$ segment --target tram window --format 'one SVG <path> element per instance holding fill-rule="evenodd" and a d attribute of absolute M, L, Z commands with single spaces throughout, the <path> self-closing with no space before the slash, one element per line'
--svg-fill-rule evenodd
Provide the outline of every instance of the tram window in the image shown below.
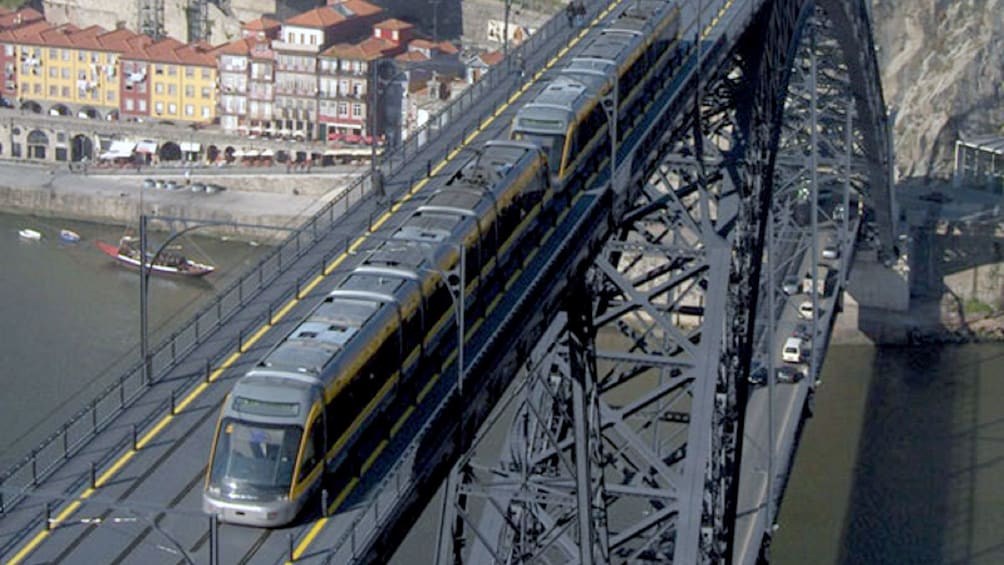
<path fill-rule="evenodd" d="M 304 480 L 318 463 L 320 458 L 324 452 L 324 431 L 321 424 L 322 419 L 319 415 L 311 424 L 309 433 L 305 440 L 303 455 L 300 468 L 298 474 L 298 480 Z"/>

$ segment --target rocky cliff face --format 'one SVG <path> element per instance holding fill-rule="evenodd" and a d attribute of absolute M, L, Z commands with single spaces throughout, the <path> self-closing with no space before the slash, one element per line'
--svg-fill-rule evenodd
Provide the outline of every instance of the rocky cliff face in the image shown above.
<path fill-rule="evenodd" d="M 951 175 L 954 143 L 957 138 L 991 134 L 1003 134 L 1004 106 L 1001 96 L 1004 68 L 1004 0 L 872 0 L 872 20 L 887 107 L 895 114 L 894 135 L 898 179 L 947 177 Z"/>

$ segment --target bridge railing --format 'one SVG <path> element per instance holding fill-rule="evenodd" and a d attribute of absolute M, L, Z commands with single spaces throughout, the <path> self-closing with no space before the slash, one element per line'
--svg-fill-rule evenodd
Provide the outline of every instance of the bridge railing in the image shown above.
<path fill-rule="evenodd" d="M 284 272 L 287 267 L 312 248 L 335 227 L 338 219 L 372 190 L 368 178 L 360 178 L 292 233 L 255 265 L 225 288 L 206 304 L 188 321 L 153 348 L 151 352 L 152 383 L 145 383 L 142 361 L 138 362 L 97 394 L 95 398 L 20 460 L 9 467 L 0 478 L 0 514 L 21 500 L 26 492 L 47 478 L 138 399 L 148 388 L 181 363 L 191 351 L 208 340 L 215 330 L 230 319 Z M 250 333 L 250 325 L 238 335 L 237 343 Z M 213 368 L 215 359 L 209 359 L 206 365 L 207 374 Z M 280 306 L 272 304 L 268 309 L 268 316 Z M 303 280 L 298 280 L 294 292 L 299 292 Z"/>
<path fill-rule="evenodd" d="M 504 88 L 506 92 L 505 100 L 509 99 L 522 85 L 524 79 L 514 80 L 514 76 L 522 70 L 527 79 L 546 66 L 547 58 L 538 60 L 534 58 L 544 44 L 556 36 L 571 35 L 572 31 L 562 11 L 551 18 L 524 42 L 510 49 L 507 58 L 492 67 L 481 76 L 479 80 L 471 85 L 422 125 L 410 133 L 407 139 L 400 145 L 384 153 L 383 166 L 389 176 L 398 172 L 423 148 L 443 135 L 448 125 L 459 119 L 474 124 L 460 134 L 459 141 L 448 143 L 446 153 L 456 146 L 493 113 L 484 113 L 475 121 L 471 119 L 470 110 L 480 101 Z M 524 62 L 521 70 L 518 60 Z M 594 14 L 596 9 L 591 9 L 589 14 Z"/>
<path fill-rule="evenodd" d="M 0 477 L 0 515 L 9 510 L 83 448 L 164 376 L 179 365 L 191 351 L 208 340 L 216 330 L 253 300 L 297 259 L 307 252 L 335 227 L 337 219 L 373 190 L 369 175 L 360 178 L 298 228 L 292 229 L 290 236 L 200 309 L 192 318 L 151 350 L 151 383 L 145 382 L 142 361 L 136 363 L 24 457 L 10 466 Z M 578 33 L 581 28 L 569 27 L 563 12 L 558 12 L 525 42 L 511 49 L 507 59 L 494 66 L 462 94 L 409 136 L 401 146 L 385 155 L 384 166 L 390 175 L 397 173 L 423 148 L 443 135 L 456 119 L 470 120 L 469 110 L 481 97 L 496 95 L 503 86 L 507 95 L 469 127 L 465 127 L 445 148 L 444 154 L 448 154 L 503 105 L 522 87 L 522 82 L 546 66 L 548 58 L 534 59 L 544 42 L 557 36 Z M 219 349 L 220 353 L 206 360 L 204 369 L 206 379 L 224 355 L 229 355 L 234 345 L 241 350 L 243 338 L 256 329 L 294 294 L 299 294 L 301 285 L 321 271 L 311 269 L 308 277 L 299 279 L 294 289 L 269 306 L 266 313 L 252 319 L 234 340 Z M 135 433 L 141 436 L 145 427 L 167 410 L 173 410 L 173 400 L 181 398 L 179 391 L 196 385 L 204 375 L 195 370 L 161 405 L 136 424 Z M 94 464 L 99 469 L 128 444 L 128 437 L 109 449 Z M 588 17 L 594 17 L 600 2 L 588 2 Z M 521 80 L 513 80 L 521 68 L 510 61 L 522 61 L 524 76 Z"/>

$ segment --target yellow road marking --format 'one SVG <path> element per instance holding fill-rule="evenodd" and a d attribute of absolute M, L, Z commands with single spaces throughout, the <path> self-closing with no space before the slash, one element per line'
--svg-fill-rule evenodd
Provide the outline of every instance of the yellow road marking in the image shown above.
<path fill-rule="evenodd" d="M 272 328 L 279 321 L 300 302 L 303 295 L 307 295 L 346 258 L 349 253 L 353 253 L 369 238 L 365 232 L 349 246 L 348 252 L 339 255 L 314 279 L 290 300 L 268 321 L 240 346 L 238 351 L 230 355 L 224 363 L 210 375 L 208 381 L 213 382 Z M 95 487 L 102 486 L 134 457 L 136 453 L 150 442 L 174 419 L 174 415 L 168 414 L 163 418 L 137 442 L 136 448 L 125 453 L 95 481 Z M 374 222 L 371 231 L 380 227 L 409 199 L 419 191 L 429 180 L 425 178 L 420 181 L 396 204 L 389 209 Z M 482 123 L 480 127 L 464 140 L 464 146 L 468 144 L 516 99 L 529 88 L 529 81 L 504 104 Z M 14 555 L 9 565 L 19 563 L 50 535 L 47 529 L 40 532 Z M 534 82 L 589 32 L 586 27 L 565 46 L 532 78 Z M 65 507 L 55 518 L 56 523 L 62 522 L 76 511 L 83 504 L 79 501 L 91 497 L 95 489 L 87 488 L 80 496 Z M 315 524 L 294 551 L 294 560 L 307 548 L 326 523 L 325 517 Z M 209 386 L 203 381 L 174 408 L 178 413 L 197 399 Z M 354 477 L 331 506 L 332 511 L 339 506 L 359 482 Z M 461 148 L 456 148 L 437 164 L 432 173 L 436 174 L 460 152 Z M 384 440 L 363 465 L 363 473 L 387 445 Z M 437 372 L 419 394 L 419 402 L 426 395 L 439 377 Z M 618 2 L 609 6 L 591 23 L 590 28 L 613 9 Z M 394 427 L 398 430 L 414 409 L 410 408 Z M 471 331 L 475 331 L 483 322 L 483 318 L 477 321 Z M 515 274 L 506 285 L 507 290 L 515 278 Z M 448 363 L 457 355 L 455 351 Z"/>

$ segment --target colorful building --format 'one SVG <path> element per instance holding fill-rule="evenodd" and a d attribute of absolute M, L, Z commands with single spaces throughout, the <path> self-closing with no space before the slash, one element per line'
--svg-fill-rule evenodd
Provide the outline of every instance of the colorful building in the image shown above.
<path fill-rule="evenodd" d="M 271 44 L 276 56 L 275 79 L 275 100 L 273 129 L 280 135 L 286 135 L 299 138 L 315 139 L 319 136 L 318 119 L 318 55 L 332 44 L 350 41 L 369 35 L 371 28 L 382 12 L 382 8 L 361 0 L 346 0 L 317 8 L 288 19 L 283 23 L 279 38 Z"/>
<path fill-rule="evenodd" d="M 347 140 L 352 141 L 372 139 L 383 129 L 383 116 L 372 112 L 373 81 L 377 79 L 374 66 L 380 61 L 403 52 L 414 31 L 412 25 L 397 19 L 388 19 L 373 26 L 373 35 L 365 40 L 355 44 L 343 43 L 334 45 L 320 54 L 318 71 L 319 99 L 318 118 L 321 138 L 333 141 Z"/>
<path fill-rule="evenodd" d="M 171 38 L 166 38 L 129 53 L 123 57 L 123 66 L 129 63 L 134 70 L 145 65 L 149 94 L 149 116 L 157 120 L 210 123 L 217 116 L 217 59 L 209 45 L 202 43 L 187 45 Z"/>

